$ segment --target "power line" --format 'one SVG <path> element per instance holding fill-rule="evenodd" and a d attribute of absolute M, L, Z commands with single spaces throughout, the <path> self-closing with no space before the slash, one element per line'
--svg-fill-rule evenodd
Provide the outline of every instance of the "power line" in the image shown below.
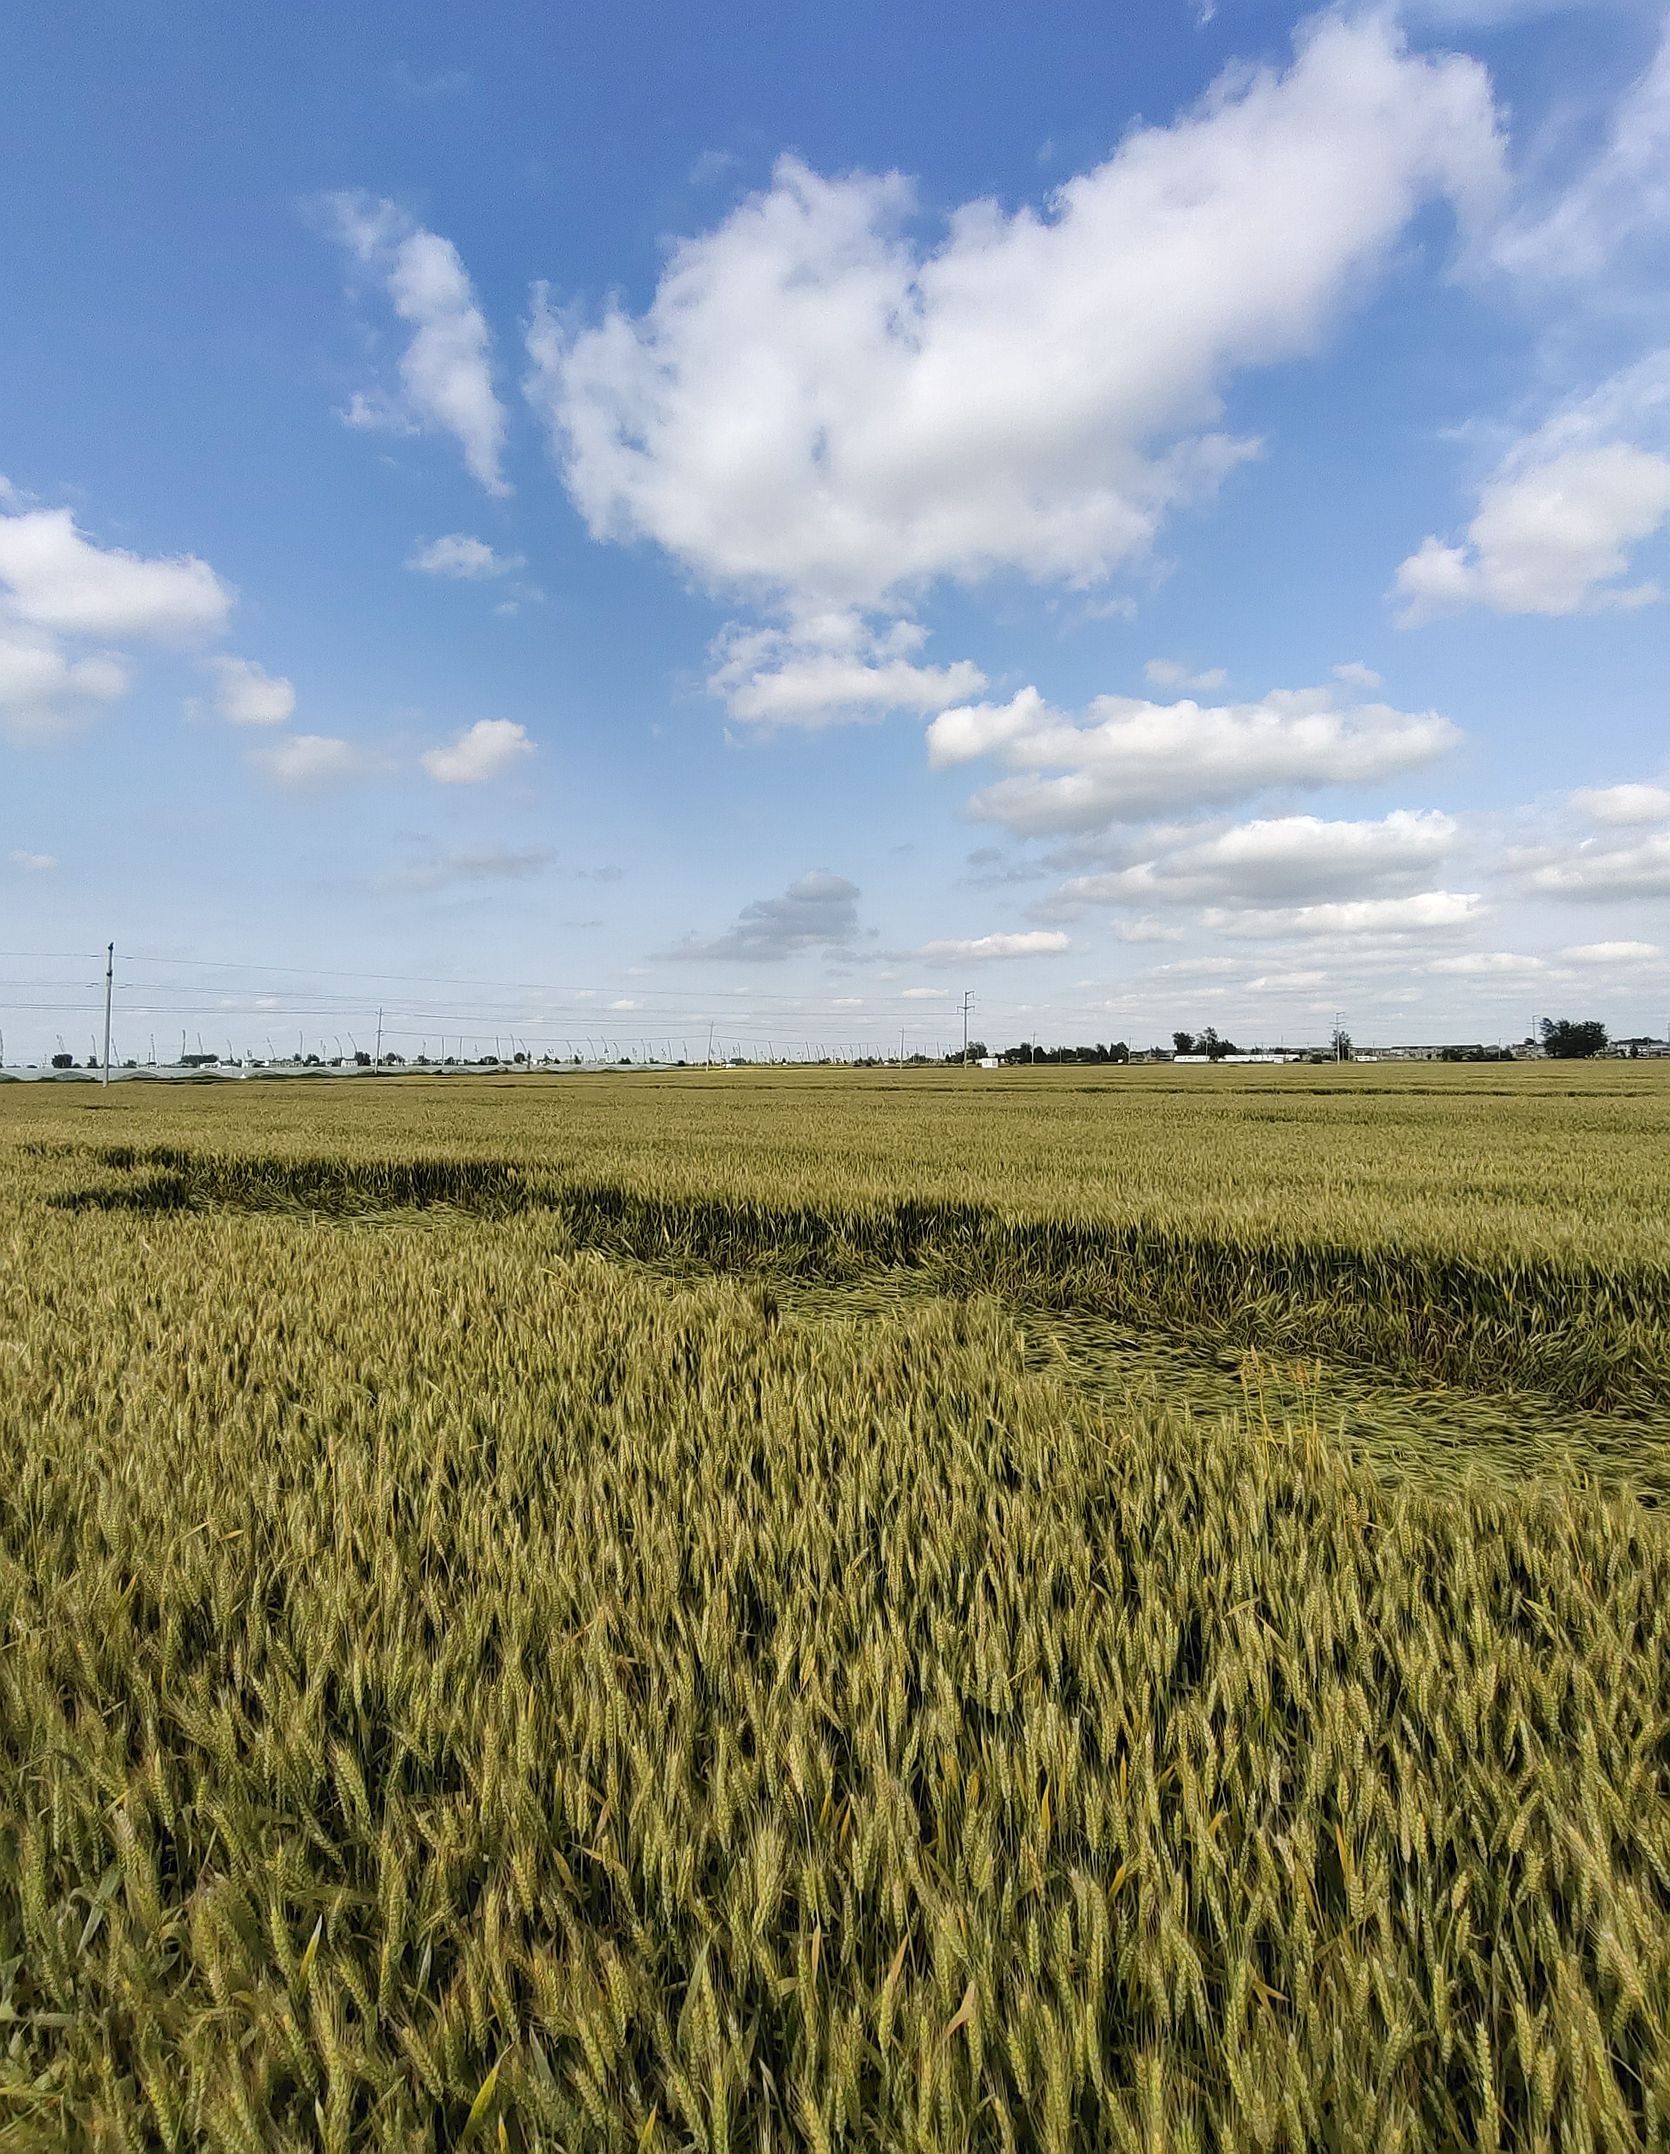
<path fill-rule="evenodd" d="M 205 970 L 238 971 L 261 975 L 283 974 L 309 978 L 357 980 L 398 984 L 504 989 L 533 994 L 599 994 L 620 992 L 618 985 L 592 986 L 474 976 L 428 975 L 280 964 L 243 960 L 207 960 L 129 951 L 124 957 L 124 964 L 180 965 Z M 715 996 L 760 1001 L 803 1003 L 817 998 L 814 994 L 764 990 L 751 987 L 710 989 L 703 1000 L 709 1004 Z M 633 985 L 633 993 L 662 1000 L 676 1000 L 679 990 Z M 81 953 L 0 953 L 0 958 L 32 956 L 75 956 Z M 906 990 L 865 1000 L 877 1003 L 907 999 Z"/>

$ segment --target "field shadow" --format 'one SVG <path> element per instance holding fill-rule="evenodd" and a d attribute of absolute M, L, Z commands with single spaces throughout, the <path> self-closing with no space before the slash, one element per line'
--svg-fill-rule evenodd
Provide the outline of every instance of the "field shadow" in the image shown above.
<path fill-rule="evenodd" d="M 769 1203 L 752 1197 L 650 1196 L 620 1185 L 570 1182 L 557 1172 L 506 1160 L 449 1158 L 368 1161 L 200 1151 L 172 1146 L 83 1145 L 63 1151 L 96 1161 L 109 1178 L 55 1195 L 60 1208 L 166 1214 L 251 1214 L 308 1222 L 498 1221 L 537 1214 L 562 1245 L 659 1267 L 755 1276 L 799 1288 L 843 1291 L 904 1285 L 948 1296 L 991 1295 L 1013 1308 L 1097 1326 L 1105 1336 L 1176 1337 L 1196 1351 L 1326 1357 L 1330 1363 L 1465 1393 L 1534 1394 L 1566 1410 L 1661 1417 L 1670 1394 L 1670 1267 L 1602 1269 L 1581 1262 L 1506 1256 L 1500 1261 L 1438 1249 L 1199 1231 L 1169 1223 L 1020 1217 L 970 1203 L 908 1198 L 850 1206 Z"/>

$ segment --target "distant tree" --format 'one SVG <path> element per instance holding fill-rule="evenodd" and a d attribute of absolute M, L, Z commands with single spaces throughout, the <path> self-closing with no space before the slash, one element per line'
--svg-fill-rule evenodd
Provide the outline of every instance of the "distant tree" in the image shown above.
<path fill-rule="evenodd" d="M 1122 1065 L 1130 1064 L 1131 1051 L 1127 1042 L 1121 1040 L 1111 1043 L 1108 1052 L 1108 1058 L 1111 1063 Z"/>
<path fill-rule="evenodd" d="M 1194 1037 L 1190 1032 L 1178 1030 L 1173 1032 L 1172 1039 L 1174 1052 L 1180 1056 L 1191 1055 L 1197 1051 Z"/>
<path fill-rule="evenodd" d="M 72 1069 L 75 1065 L 73 1055 L 66 1052 L 58 1052 L 51 1057 L 51 1067 L 56 1070 Z"/>
<path fill-rule="evenodd" d="M 1349 1061 L 1353 1059 L 1353 1045 L 1350 1034 L 1342 1028 L 1335 1030 L 1331 1037 L 1330 1046 L 1333 1059 L 1340 1061 Z"/>
<path fill-rule="evenodd" d="M 1608 1034 L 1604 1023 L 1597 1020 L 1542 1019 L 1539 1029 L 1541 1042 L 1546 1054 L 1554 1058 L 1567 1059 L 1589 1058 L 1604 1053 L 1608 1043 Z"/>

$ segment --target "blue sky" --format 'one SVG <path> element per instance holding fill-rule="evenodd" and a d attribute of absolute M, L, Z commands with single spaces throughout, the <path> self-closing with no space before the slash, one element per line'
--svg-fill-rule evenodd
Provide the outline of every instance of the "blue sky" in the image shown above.
<path fill-rule="evenodd" d="M 97 3 L 0 28 L 10 123 L 0 146 L 0 910 L 7 1056 L 86 1046 L 91 952 L 117 940 L 119 1048 L 357 1037 L 381 1004 L 392 1041 L 702 1042 L 940 1043 L 966 988 L 982 1037 L 1152 1041 L 1209 1022 L 1241 1039 L 1320 1039 L 1340 1009 L 1358 1039 L 1516 1036 L 1551 1011 L 1662 1033 L 1670 1010 L 1670 279 L 1670 47 L 1657 9 L 1453 3 L 1308 15 L 1246 5 L 970 7 L 228 10 Z"/>

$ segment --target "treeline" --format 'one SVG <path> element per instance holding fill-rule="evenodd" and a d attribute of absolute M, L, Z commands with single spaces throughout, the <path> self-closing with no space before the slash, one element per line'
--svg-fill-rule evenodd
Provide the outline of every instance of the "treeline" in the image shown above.
<path fill-rule="evenodd" d="M 1131 1060 L 1131 1050 L 1125 1041 L 1074 1046 L 1049 1047 L 1024 1041 L 999 1051 L 994 1058 L 1004 1065 L 1047 1064 L 1125 1064 Z M 974 1062 L 994 1059 L 984 1042 L 973 1041 L 967 1051 L 967 1059 Z M 960 1063 L 966 1058 L 959 1049 L 944 1058 L 950 1064 Z"/>

